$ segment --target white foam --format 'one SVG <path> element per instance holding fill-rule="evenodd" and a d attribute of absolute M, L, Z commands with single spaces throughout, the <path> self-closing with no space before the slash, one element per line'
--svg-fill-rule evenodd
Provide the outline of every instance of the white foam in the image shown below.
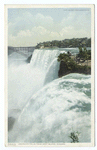
<path fill-rule="evenodd" d="M 9 61 L 8 80 L 8 101 L 9 107 L 8 105 L 9 112 L 9 116 L 13 116 L 14 112 L 12 114 L 12 110 L 22 110 L 26 103 L 32 95 L 36 92 L 41 88 L 42 88 L 44 84 L 49 82 L 53 80 L 58 77 L 58 74 L 59 64 L 56 59 L 59 53 L 59 51 L 57 50 L 35 50 L 32 57 L 31 62 L 30 64 L 27 64 L 23 61 L 25 57 L 18 54 L 15 52 L 9 57 Z M 21 62 L 15 61 L 17 59 L 22 60 Z"/>
<path fill-rule="evenodd" d="M 30 143 L 37 142 L 35 143 L 44 142 L 42 143 L 48 142 L 46 143 L 52 142 L 62 142 L 64 143 L 71 142 L 71 140 L 69 137 L 70 133 L 74 131 L 75 132 L 80 132 L 79 141 L 82 142 L 90 142 L 91 138 L 90 129 L 91 131 L 90 111 L 90 107 L 91 101 L 87 94 L 83 93 L 83 86 L 82 88 L 83 83 L 78 81 L 82 80 L 81 79 L 72 79 L 74 80 L 72 81 L 77 80 L 81 87 L 74 86 L 72 85 L 78 82 L 72 82 L 72 84 L 68 82 L 68 86 L 61 86 L 66 83 L 66 80 L 64 76 L 63 78 L 57 79 L 48 84 L 39 91 L 34 95 L 32 97 L 24 108 L 18 120 L 15 125 L 13 130 L 9 134 L 9 141 L 12 142 L 32 142 Z M 87 86 L 86 89 L 90 89 Z M 83 80 L 87 80 L 86 78 Z"/>

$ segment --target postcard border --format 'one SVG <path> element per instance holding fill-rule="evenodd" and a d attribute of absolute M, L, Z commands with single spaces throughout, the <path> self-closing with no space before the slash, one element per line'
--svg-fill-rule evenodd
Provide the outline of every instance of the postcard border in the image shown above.
<path fill-rule="evenodd" d="M 4 25 L 4 37 L 5 41 L 4 46 L 4 55 L 5 65 L 4 63 L 5 69 L 5 82 L 4 86 L 5 102 L 5 146 L 8 147 L 41 147 L 94 147 L 95 143 L 94 139 L 95 139 L 95 129 L 94 122 L 95 112 L 94 102 L 95 104 L 94 98 L 95 100 L 94 95 L 95 91 L 94 86 L 94 47 L 94 15 L 95 5 L 93 4 L 67 4 L 69 5 L 61 4 L 31 4 L 33 5 L 25 4 L 5 4 L 4 7 L 4 14 L 5 18 Z M 8 26 L 7 22 L 8 18 L 8 11 L 7 13 L 8 8 L 91 8 L 91 51 L 92 49 L 91 58 L 91 101 L 92 99 L 91 104 L 91 143 L 38 143 L 40 144 L 36 143 L 29 144 L 25 143 L 8 143 L 8 111 L 7 113 L 8 107 L 8 81 L 7 77 L 8 73 L 8 60 L 7 56 L 8 50 L 7 45 L 8 47 Z"/>

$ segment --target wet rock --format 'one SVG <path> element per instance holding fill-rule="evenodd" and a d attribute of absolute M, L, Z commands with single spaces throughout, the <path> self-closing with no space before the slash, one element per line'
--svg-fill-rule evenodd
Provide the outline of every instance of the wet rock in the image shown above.
<path fill-rule="evenodd" d="M 12 130 L 13 126 L 15 122 L 15 118 L 11 117 L 8 117 L 8 131 Z"/>

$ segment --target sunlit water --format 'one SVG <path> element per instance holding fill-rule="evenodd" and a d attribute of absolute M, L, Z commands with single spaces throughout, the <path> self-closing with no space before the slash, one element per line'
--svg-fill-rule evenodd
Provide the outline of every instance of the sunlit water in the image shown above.
<path fill-rule="evenodd" d="M 14 118 L 14 122 L 12 127 L 10 129 L 8 135 L 8 142 L 19 143 L 21 142 L 30 143 L 71 143 L 70 132 L 79 132 L 79 142 L 90 142 L 91 140 L 91 81 L 91 75 L 85 75 L 74 73 L 65 76 L 61 78 L 58 78 L 59 63 L 57 61 L 57 57 L 61 51 L 57 50 L 35 50 L 32 57 L 31 61 L 28 65 L 26 62 L 26 58 L 16 53 L 12 53 L 9 57 L 9 62 L 8 66 L 9 70 L 8 75 L 8 115 L 10 119 Z"/>

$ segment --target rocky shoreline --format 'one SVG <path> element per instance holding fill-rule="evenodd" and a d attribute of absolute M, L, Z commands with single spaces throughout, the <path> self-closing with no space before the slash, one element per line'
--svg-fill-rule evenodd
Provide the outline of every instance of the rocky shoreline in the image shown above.
<path fill-rule="evenodd" d="M 91 59 L 90 61 L 89 59 L 88 64 L 87 66 L 87 61 L 77 63 L 77 64 L 79 67 L 75 70 L 69 70 L 66 65 L 67 64 L 63 61 L 60 62 L 60 65 L 58 73 L 58 77 L 61 77 L 71 73 L 77 73 L 84 74 L 88 75 L 86 74 L 91 74 Z M 32 55 L 30 55 L 27 60 L 27 61 L 29 64 L 32 57 Z M 72 59 L 75 60 L 75 56 L 71 56 Z"/>
<path fill-rule="evenodd" d="M 90 59 L 86 59 L 83 57 L 79 57 L 79 54 L 75 55 L 67 54 L 63 53 L 59 55 L 57 60 L 60 62 L 60 65 L 58 73 L 58 77 L 61 77 L 71 73 L 75 73 L 86 74 L 91 74 L 91 59 L 89 58 Z M 29 64 L 32 57 L 32 55 L 30 55 L 26 61 L 27 61 Z M 83 51 L 82 53 L 83 55 L 85 51 Z M 88 56 L 89 56 L 88 52 L 87 55 Z"/>
<path fill-rule="evenodd" d="M 61 77 L 71 73 L 77 73 L 84 74 L 88 75 L 86 74 L 91 74 L 91 67 L 86 67 L 88 66 L 84 65 L 85 63 L 81 65 L 81 68 L 79 64 L 79 66 L 80 67 L 73 71 L 68 69 L 67 70 L 66 63 L 63 61 L 61 61 L 60 64 L 59 72 L 58 73 L 58 77 Z"/>

